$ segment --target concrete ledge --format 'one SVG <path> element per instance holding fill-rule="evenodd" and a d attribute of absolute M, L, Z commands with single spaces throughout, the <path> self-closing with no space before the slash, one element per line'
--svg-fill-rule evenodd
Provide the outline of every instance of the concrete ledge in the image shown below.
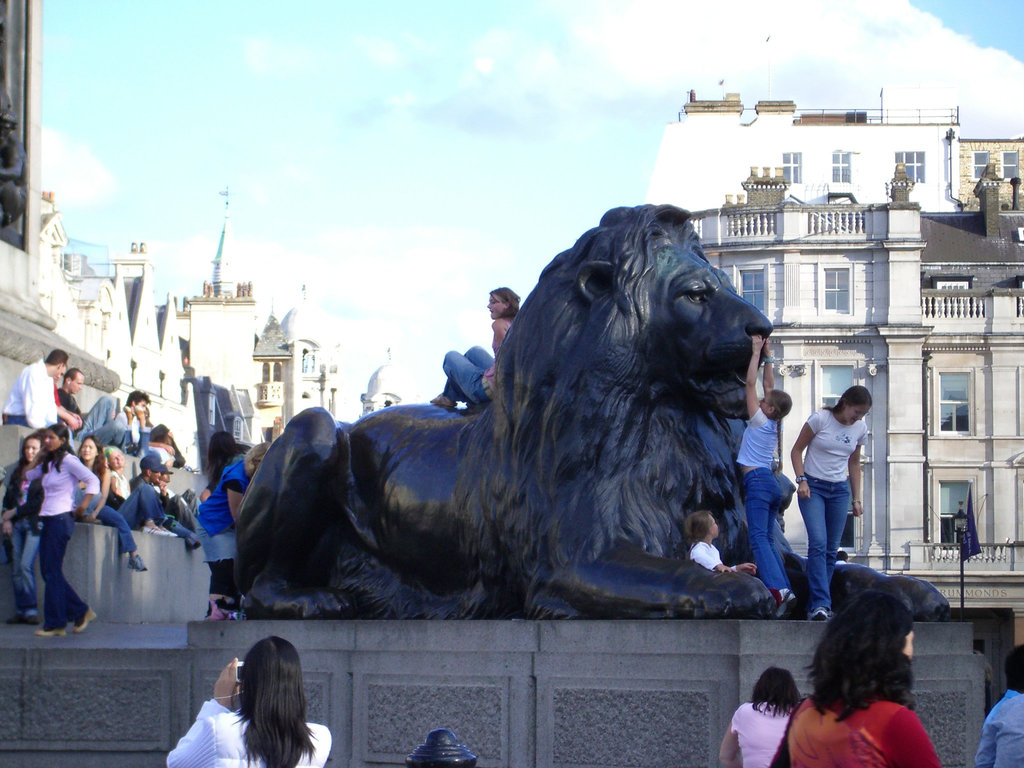
<path fill-rule="evenodd" d="M 0 715 L 10 727 L 0 730 L 0 764 L 10 768 L 64 764 L 80 766 L 161 766 L 167 752 L 187 730 L 224 664 L 270 633 L 288 638 L 302 653 L 311 720 L 328 724 L 334 737 L 333 764 L 359 768 L 399 766 L 432 728 L 449 727 L 479 758 L 480 767 L 718 766 L 718 746 L 735 708 L 748 697 L 758 674 L 770 664 L 788 667 L 806 692 L 805 668 L 824 627 L 806 622 L 702 621 L 465 621 L 245 622 L 189 623 L 187 647 L 171 632 L 165 649 L 154 648 L 154 631 L 136 626 L 99 625 L 80 636 L 39 640 L 23 626 L 0 632 Z M 982 658 L 972 653 L 970 624 L 916 625 L 915 668 L 918 711 L 945 767 L 969 766 L 980 732 L 984 698 Z"/>
<path fill-rule="evenodd" d="M 139 573 L 127 569 L 126 555 L 118 555 L 116 529 L 98 525 L 77 523 L 63 563 L 65 576 L 82 598 L 97 612 L 102 622 L 123 623 L 184 623 L 202 618 L 207 610 L 210 571 L 203 561 L 202 549 L 187 552 L 183 539 L 150 535 L 139 531 L 133 532 L 139 553 L 148 567 L 148 571 Z M 0 564 L 0 622 L 15 613 L 11 581 L 11 565 Z M 39 575 L 37 562 L 37 586 L 40 611 L 43 604 L 44 583 Z"/>

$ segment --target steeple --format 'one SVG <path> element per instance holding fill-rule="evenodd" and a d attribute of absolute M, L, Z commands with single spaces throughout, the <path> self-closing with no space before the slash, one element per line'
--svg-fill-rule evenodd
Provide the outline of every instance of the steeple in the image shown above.
<path fill-rule="evenodd" d="M 226 188 L 218 194 L 225 197 L 225 206 L 224 223 L 216 256 L 213 261 L 213 276 L 212 280 L 213 296 L 234 296 L 236 291 L 232 273 L 231 258 L 235 250 L 229 210 L 229 190 Z"/>

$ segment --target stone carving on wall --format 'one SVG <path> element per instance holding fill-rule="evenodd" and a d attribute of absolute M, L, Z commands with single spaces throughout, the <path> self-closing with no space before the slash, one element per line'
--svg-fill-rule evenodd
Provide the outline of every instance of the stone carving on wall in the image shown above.
<path fill-rule="evenodd" d="M 753 334 L 768 335 L 773 325 L 707 262 L 687 212 L 668 205 L 616 209 L 548 265 L 517 317 L 496 359 L 495 401 L 463 412 L 426 405 L 394 406 L 340 426 L 321 408 L 294 417 L 271 449 L 246 494 L 239 523 L 236 575 L 252 618 L 657 618 L 768 617 L 776 603 L 759 580 L 740 574 L 714 574 L 686 560 L 681 521 L 693 510 L 709 509 L 720 523 L 719 547 L 726 562 L 751 560 L 735 462 L 745 414 L 744 378 Z M 878 584 L 905 594 L 921 620 L 948 618 L 948 603 L 931 585 L 910 579 L 890 579 L 853 564 L 836 571 L 836 595 Z M 789 564 L 799 572 L 799 559 L 789 555 Z"/>

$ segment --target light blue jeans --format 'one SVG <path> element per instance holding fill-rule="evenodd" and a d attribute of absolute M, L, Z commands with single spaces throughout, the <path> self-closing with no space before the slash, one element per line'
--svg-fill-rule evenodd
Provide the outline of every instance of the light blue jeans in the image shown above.
<path fill-rule="evenodd" d="M 494 364 L 494 357 L 482 348 L 477 346 L 468 350 L 464 355 L 454 351 L 448 352 L 442 365 L 447 378 L 443 395 L 453 401 L 461 401 L 471 405 L 490 401 L 482 382 L 483 373 Z"/>
<path fill-rule="evenodd" d="M 12 574 L 12 582 L 16 612 L 25 617 L 38 615 L 35 573 L 35 561 L 40 547 L 40 538 L 37 531 L 33 531 L 29 519 L 22 518 L 13 522 L 12 543 L 13 551 Z"/>
<path fill-rule="evenodd" d="M 808 536 L 807 573 L 810 595 L 807 605 L 808 614 L 819 608 L 831 609 L 830 585 L 835 566 L 837 552 L 845 526 L 850 506 L 851 493 L 848 481 L 830 482 L 807 476 L 810 493 L 810 498 L 797 498 Z"/>

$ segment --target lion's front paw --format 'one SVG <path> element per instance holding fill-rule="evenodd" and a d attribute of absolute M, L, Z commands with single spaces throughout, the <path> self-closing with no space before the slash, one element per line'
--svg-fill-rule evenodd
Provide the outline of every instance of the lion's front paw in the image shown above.
<path fill-rule="evenodd" d="M 303 589 L 290 586 L 282 579 L 264 579 L 258 578 L 254 583 L 251 591 L 245 597 L 245 610 L 247 618 L 260 619 L 345 619 L 354 618 L 355 610 L 351 600 L 341 591 L 329 589 Z"/>

